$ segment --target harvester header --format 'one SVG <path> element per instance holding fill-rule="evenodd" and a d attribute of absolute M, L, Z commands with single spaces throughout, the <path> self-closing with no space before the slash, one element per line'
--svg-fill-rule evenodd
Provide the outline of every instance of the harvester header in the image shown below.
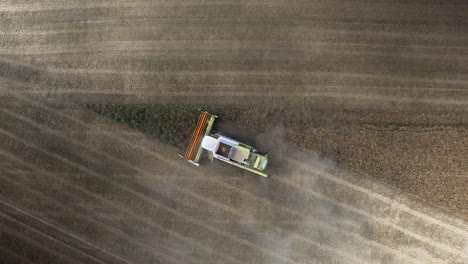
<path fill-rule="evenodd" d="M 184 158 L 195 165 L 199 165 L 199 161 L 201 157 L 202 153 L 201 144 L 203 137 L 211 132 L 212 127 L 217 116 L 212 115 L 205 111 L 201 111 L 201 113 L 198 121 L 194 131 L 192 134 L 189 145 L 185 153 Z"/>

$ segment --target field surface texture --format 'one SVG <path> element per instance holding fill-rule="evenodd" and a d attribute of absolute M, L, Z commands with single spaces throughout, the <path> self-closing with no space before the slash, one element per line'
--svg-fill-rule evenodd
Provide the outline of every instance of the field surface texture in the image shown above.
<path fill-rule="evenodd" d="M 240 1 L 126 1 L 4 0 L 0 2 L 0 263 L 333 263 L 468 263 L 468 3 L 464 1 L 420 0 Z M 265 179 L 216 161 L 196 167 L 178 158 L 196 121 L 196 107 L 211 108 L 226 120 L 224 129 L 271 151 L 271 178 Z"/>

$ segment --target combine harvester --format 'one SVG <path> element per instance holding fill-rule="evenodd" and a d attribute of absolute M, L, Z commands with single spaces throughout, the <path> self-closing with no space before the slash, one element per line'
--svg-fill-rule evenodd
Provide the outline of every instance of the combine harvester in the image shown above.
<path fill-rule="evenodd" d="M 199 167 L 199 161 L 203 154 L 204 150 L 206 150 L 211 161 L 217 159 L 238 167 L 252 172 L 264 177 L 268 177 L 268 173 L 263 172 L 268 162 L 268 155 L 259 154 L 256 149 L 252 147 L 225 136 L 219 133 L 215 133 L 211 134 L 213 125 L 217 116 L 210 114 L 206 111 L 202 111 L 197 124 L 193 133 L 188 147 L 184 156 L 186 160 Z"/>

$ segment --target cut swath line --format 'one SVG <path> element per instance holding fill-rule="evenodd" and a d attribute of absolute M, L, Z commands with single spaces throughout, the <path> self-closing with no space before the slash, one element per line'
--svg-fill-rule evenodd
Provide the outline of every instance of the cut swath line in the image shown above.
<path fill-rule="evenodd" d="M 83 47 L 96 49 L 86 51 L 89 52 L 137 51 L 155 51 L 159 50 L 170 51 L 216 50 L 254 50 L 261 49 L 265 51 L 279 51 L 284 50 L 289 52 L 296 51 L 310 53 L 307 49 L 315 47 L 322 47 L 333 52 L 333 46 L 340 47 L 358 47 L 367 48 L 371 47 L 394 48 L 401 48 L 401 45 L 393 45 L 377 43 L 363 43 L 334 41 L 324 42 L 314 40 L 310 41 L 299 40 L 295 42 L 294 49 L 290 46 L 290 41 L 280 40 L 276 40 L 274 47 L 265 47 L 265 42 L 256 40 L 212 40 L 208 41 L 204 40 L 169 40 L 161 39 L 159 40 L 121 41 L 110 40 L 108 41 L 84 43 L 80 45 L 64 43 L 63 49 L 57 51 L 57 45 L 53 45 L 43 44 L 39 46 L 35 45 L 31 46 L 25 45 L 14 47 L 20 49 L 36 48 L 38 51 L 42 49 L 51 51 L 64 52 L 70 52 L 79 51 Z M 412 45 L 408 48 L 415 49 L 433 49 L 445 51 L 452 49 L 462 51 L 468 51 L 468 47 L 458 46 L 421 45 Z M 48 34 L 87 33 L 87 30 L 71 29 L 73 30 L 62 30 L 46 32 L 36 32 L 39 34 Z M 6 36 L 21 33 L 21 31 L 13 32 L 0 32 L 0 36 L 4 35 Z M 35 33 L 33 32 L 23 31 L 25 35 Z M 121 30 L 129 30 L 129 28 L 118 28 Z M 302 47 L 305 51 L 296 49 Z M 7 52 L 10 49 L 2 49 Z M 340 54 L 337 50 L 335 53 Z"/>
<path fill-rule="evenodd" d="M 388 58 L 388 51 L 384 50 L 380 51 L 376 50 L 365 50 L 366 47 L 372 44 L 357 44 L 349 43 L 345 44 L 329 43 L 322 43 L 310 42 L 310 44 L 299 49 L 283 48 L 265 48 L 264 46 L 232 47 L 221 48 L 221 44 L 212 43 L 213 47 L 206 44 L 202 46 L 176 46 L 172 45 L 168 47 L 161 46 L 164 42 L 159 41 L 149 45 L 150 41 L 130 42 L 114 42 L 110 41 L 93 44 L 77 45 L 66 45 L 61 47 L 44 45 L 40 46 L 36 45 L 28 45 L 18 46 L 14 49 L 10 48 L 0 48 L 0 54 L 5 55 L 18 56 L 41 55 L 60 55 L 67 54 L 68 56 L 79 55 L 83 53 L 89 54 L 91 53 L 110 56 L 114 59 L 115 54 L 119 53 L 119 59 L 128 54 L 134 58 L 137 52 L 144 52 L 151 53 L 151 56 L 169 55 L 174 56 L 174 53 L 185 59 L 192 58 L 201 58 L 209 56 L 213 59 L 214 54 L 223 54 L 235 52 L 237 55 L 230 59 L 235 59 L 241 54 L 256 52 L 288 55 L 288 60 L 303 61 L 311 59 L 315 55 L 337 55 L 383 57 Z M 406 58 L 449 61 L 466 61 L 468 58 L 465 54 L 445 55 L 441 54 L 406 52 L 401 52 L 391 56 L 395 58 Z M 285 57 L 275 57 L 273 54 L 268 60 L 281 59 Z M 143 54 L 147 59 L 149 54 Z M 203 52 L 208 53 L 203 56 Z M 334 48 L 331 46 L 338 46 Z"/>
<path fill-rule="evenodd" d="M 215 91 L 208 93 L 186 91 L 182 92 L 171 92 L 161 91 L 157 92 L 151 91 L 147 92 L 135 91 L 111 90 L 93 90 L 71 89 L 55 89 L 50 91 L 44 90 L 34 90 L 22 91 L 25 93 L 47 95 L 76 95 L 117 95 L 141 97 L 146 97 L 151 96 L 164 98 L 165 97 L 170 97 L 174 98 L 178 97 L 182 98 L 195 97 L 203 98 L 214 97 L 236 97 L 240 98 L 244 97 L 277 98 L 283 98 L 287 97 L 294 98 L 310 98 L 325 97 L 343 99 L 347 99 L 373 101 L 383 101 L 403 103 L 415 103 L 441 105 L 447 105 L 468 106 L 468 100 L 441 99 L 429 98 L 425 99 L 389 96 L 361 94 L 347 94 L 339 93 L 317 92 L 274 92 L 270 91 L 264 92 L 255 92 L 243 91 L 242 93 L 229 91 Z"/>
<path fill-rule="evenodd" d="M 244 76 L 288 76 L 300 78 L 311 77 L 327 76 L 331 78 L 337 78 L 341 77 L 363 79 L 389 80 L 392 81 L 415 82 L 436 83 L 459 84 L 468 84 L 468 80 L 462 79 L 419 78 L 413 77 L 409 78 L 380 74 L 368 74 L 362 73 L 319 71 L 271 71 L 137 71 L 130 71 L 110 69 L 86 68 L 79 68 L 75 69 L 65 68 L 48 68 L 47 71 L 53 73 L 74 74 L 78 73 L 97 74 L 114 74 L 155 75 L 180 76 L 215 76 L 224 75 L 233 76 L 237 75 Z"/>
<path fill-rule="evenodd" d="M 288 90 L 292 92 L 298 88 L 303 89 L 305 93 L 321 93 L 334 91 L 335 92 L 348 92 L 353 90 L 357 92 L 368 91 L 377 93 L 382 92 L 399 92 L 403 91 L 407 92 L 426 91 L 449 92 L 461 92 L 460 96 L 464 96 L 468 92 L 468 88 L 445 88 L 423 87 L 414 86 L 410 87 L 392 86 L 363 86 L 341 85 L 310 85 L 296 84 L 288 85 L 266 84 L 253 84 L 246 87 L 240 84 L 212 83 L 206 83 L 202 84 L 196 83 L 188 84 L 186 89 L 201 90 L 200 95 L 206 93 L 206 90 L 212 90 L 218 88 L 219 91 L 212 91 L 215 93 L 226 92 L 230 91 L 226 89 L 234 89 L 241 94 L 255 90 L 262 90 L 266 93 L 277 93 L 277 90 L 283 91 Z M 101 90 L 75 89 L 64 89 L 46 88 L 42 85 L 38 84 L 36 85 L 3 79 L 0 80 L 5 86 L 26 87 L 32 89 L 36 89 L 41 88 L 41 91 L 29 90 L 23 92 L 43 94 L 47 93 L 52 94 L 56 92 L 59 94 L 75 93 L 92 94 L 99 94 Z M 133 95 L 137 96 L 142 94 L 146 94 L 144 90 L 144 86 L 136 86 L 135 92 L 126 92 L 116 89 L 110 90 L 102 88 L 103 94 L 110 93 L 121 93 L 124 95 Z M 180 87 L 169 84 L 167 85 L 159 85 L 162 90 L 169 90 Z M 169 94 L 173 94 L 182 96 L 188 92 L 169 92 Z M 132 72 L 122 72 L 121 75 L 132 75 Z M 147 94 L 155 96 L 157 93 L 153 91 Z M 162 91 L 158 93 L 168 93 L 167 91 Z M 70 92 L 65 91 L 70 90 Z"/>
<path fill-rule="evenodd" d="M 49 252 L 54 255 L 60 259 L 63 259 L 68 261 L 68 263 L 75 263 L 76 259 L 64 254 L 58 250 L 54 250 L 54 251 L 50 249 L 50 244 L 49 246 L 45 246 L 44 244 L 37 241 L 31 238 L 31 236 L 27 236 L 21 232 L 18 231 L 8 227 L 6 225 L 2 225 L 2 231 L 6 230 L 9 234 L 19 238 L 27 243 L 43 250 Z M 4 216 L 2 217 L 5 219 L 12 219 L 15 223 L 19 223 L 20 225 L 23 223 L 20 223 L 15 219 L 1 212 L 0 213 L 0 217 Z M 50 236 L 49 238 L 47 234 L 43 234 L 41 235 L 47 238 L 50 239 Z M 37 233 L 37 231 L 33 229 L 33 232 Z M 0 150 L 0 154 L 1 156 L 1 152 Z M 51 239 L 51 240 L 56 241 L 52 239 Z"/>
<path fill-rule="evenodd" d="M 54 68 L 50 67 L 46 69 L 28 64 L 29 63 L 23 63 L 13 60 L 2 58 L 1 61 L 12 65 L 18 65 L 26 68 L 43 72 L 48 72 L 58 74 L 103 74 L 120 75 L 129 74 L 134 75 L 189 76 L 218 76 L 221 74 L 225 76 L 259 76 L 268 77 L 272 76 L 279 77 L 291 77 L 305 79 L 308 77 L 317 77 L 326 76 L 333 79 L 340 78 L 371 79 L 377 80 L 396 81 L 407 82 L 451 84 L 468 85 L 468 80 L 464 79 L 444 78 L 432 78 L 404 77 L 396 75 L 361 73 L 324 71 L 291 71 L 287 70 L 281 71 L 235 71 L 231 70 L 221 71 L 163 71 L 145 71 L 137 70 L 133 71 L 127 70 L 105 69 L 97 68 Z M 22 83 L 25 85 L 32 85 L 28 83 Z"/>
<path fill-rule="evenodd" d="M 133 239 L 132 237 L 118 229 L 115 228 L 107 222 L 102 222 L 89 218 L 88 217 L 87 221 L 94 223 L 102 228 L 111 230 L 113 231 L 108 231 L 117 236 L 120 236 L 126 240 L 130 241 L 136 245 L 147 248 L 148 252 L 155 253 L 156 250 L 156 257 L 161 257 L 175 263 L 180 263 L 180 264 L 184 263 L 180 261 L 171 256 L 159 251 L 156 247 L 149 247 L 147 243 L 144 243 L 138 240 Z M 4 177 L 0 180 L 7 182 L 12 185 L 28 189 L 30 193 L 35 195 L 37 197 L 41 197 L 49 202 L 49 204 L 52 204 L 52 201 L 57 201 L 56 199 L 50 198 L 42 193 L 24 185 L 20 185 L 17 181 L 13 181 L 6 178 L 8 177 Z M 63 212 L 67 212 L 71 215 L 77 212 L 70 210 L 67 206 L 62 206 L 58 202 L 56 206 L 61 208 L 61 210 L 58 216 L 62 216 Z M 112 219 L 108 219 L 108 221 L 117 221 L 114 215 Z M 133 214 L 127 213 L 129 217 L 123 219 L 132 218 Z M 47 215 L 53 215 L 53 213 L 48 212 Z M 67 196 L 66 193 L 61 195 Z M 165 247 L 166 251 L 168 249 Z M 57 223 L 54 225 L 58 225 Z"/>
<path fill-rule="evenodd" d="M 349 86 L 312 86 L 310 85 L 298 86 L 304 89 L 310 89 L 300 92 L 296 92 L 292 91 L 288 93 L 282 92 L 277 92 L 284 86 L 273 86 L 274 90 L 268 85 L 253 85 L 252 88 L 257 88 L 265 91 L 225 91 L 221 90 L 208 92 L 204 91 L 183 91 L 179 92 L 157 91 L 151 90 L 146 92 L 141 88 L 130 91 L 115 89 L 101 89 L 93 90 L 70 88 L 71 89 L 55 88 L 45 88 L 43 85 L 24 83 L 16 81 L 1 79 L 2 83 L 6 86 L 10 86 L 12 88 L 1 91 L 5 94 L 12 94 L 21 92 L 25 93 L 43 95 L 117 95 L 139 97 L 145 97 L 149 96 L 158 97 L 178 97 L 182 98 L 191 97 L 220 97 L 224 96 L 237 97 L 243 97 L 250 96 L 275 98 L 288 96 L 292 98 L 303 97 L 313 98 L 318 97 L 346 98 L 360 100 L 393 101 L 407 103 L 432 103 L 442 105 L 449 105 L 451 104 L 468 106 L 468 100 L 459 100 L 438 98 L 402 97 L 389 96 L 374 94 L 372 95 L 360 93 L 349 93 L 349 90 L 356 88 L 362 90 L 370 89 L 374 92 L 379 92 L 379 90 L 394 89 L 398 91 L 402 90 L 415 91 L 429 90 L 433 91 L 448 92 L 458 91 L 463 92 L 468 90 L 463 88 L 453 88 L 445 89 L 441 88 L 419 87 L 410 88 L 406 87 L 368 86 L 359 87 Z M 188 86 L 194 89 L 200 89 L 204 87 L 216 87 L 220 88 L 227 87 L 239 87 L 235 85 L 217 85 L 209 84 L 205 85 L 197 84 Z M 30 89 L 20 90 L 16 87 L 25 87 Z M 342 93 L 343 90 L 348 90 L 348 93 Z M 170 85 L 164 88 L 171 88 Z M 461 94 L 461 99 L 465 96 Z"/>
<path fill-rule="evenodd" d="M 52 11 L 56 11 L 84 9 L 118 8 L 145 8 L 168 7 L 184 7 L 197 6 L 201 4 L 189 2 L 156 1 L 118 1 L 114 0 L 110 2 L 103 3 L 95 2 L 97 3 L 77 4 L 73 3 L 61 4 L 22 4 L 4 5 L 0 6 L 0 12 L 31 12 Z M 210 1 L 208 2 L 210 6 L 219 5 L 232 4 L 232 1 L 220 0 L 215 1 Z"/>
<path fill-rule="evenodd" d="M 96 249 L 124 263 L 131 264 L 131 263 L 114 254 L 111 253 L 81 238 L 80 238 L 73 234 L 65 230 L 58 226 L 52 224 L 23 210 L 7 202 L 0 200 L 0 204 L 2 204 L 7 207 L 11 208 L 20 213 L 24 216 L 28 217 L 44 225 L 52 228 L 80 242 Z M 52 240 L 58 242 L 71 249 L 85 255 L 98 262 L 105 263 L 98 259 L 92 256 L 85 252 L 83 252 L 64 242 L 60 240 L 50 236 L 35 228 L 21 222 L 9 216 L 6 216 L 12 219 L 16 222 L 35 230 L 35 231 Z"/>
<path fill-rule="evenodd" d="M 372 214 L 344 203 L 336 201 L 317 192 L 310 190 L 305 189 L 300 185 L 289 180 L 281 178 L 276 179 L 285 184 L 308 193 L 314 197 L 327 201 L 342 208 L 353 212 L 373 220 L 382 224 L 390 227 L 418 240 L 435 247 L 455 255 L 460 256 L 465 255 L 464 252 L 455 249 L 449 246 L 430 239 L 424 236 L 417 234 L 402 227 L 394 223 L 384 219 L 377 217 Z"/>
<path fill-rule="evenodd" d="M 318 176 L 334 182 L 343 186 L 345 186 L 358 192 L 374 198 L 378 200 L 391 206 L 391 207 L 415 216 L 420 219 L 431 223 L 444 228 L 453 232 L 457 234 L 468 237 L 468 232 L 462 229 L 453 226 L 437 219 L 424 214 L 416 210 L 411 209 L 406 205 L 391 199 L 380 194 L 376 192 L 364 188 L 337 177 L 331 174 L 322 171 L 316 175 Z M 290 158 L 286 158 L 286 161 L 291 163 L 295 166 L 301 169 L 312 173 L 313 168 L 309 165 L 302 163 Z"/>
<path fill-rule="evenodd" d="M 345 35 L 352 36 L 370 36 L 387 38 L 391 40 L 400 38 L 404 35 L 410 35 L 419 44 L 412 44 L 411 49 L 451 49 L 464 50 L 468 48 L 464 46 L 446 45 L 453 40 L 460 40 L 461 36 L 445 35 L 426 34 L 411 32 L 385 32 L 381 30 L 377 31 L 369 31 L 353 29 L 353 30 L 332 29 L 321 28 L 299 25 L 289 25 L 276 25 L 276 28 L 281 32 L 290 28 L 301 29 L 306 32 L 300 36 L 304 37 L 298 40 L 294 43 L 305 43 L 316 42 L 317 36 L 341 36 Z M 12 31 L 0 32 L 0 36 L 8 36 L 13 35 L 15 36 L 68 34 L 74 34 L 81 33 L 88 34 L 91 29 L 89 26 L 84 29 L 79 28 L 73 29 L 64 29 L 56 30 L 48 28 L 37 28 L 19 29 Z M 147 20 L 148 24 L 128 24 L 119 26 L 113 25 L 113 32 L 123 31 L 144 32 L 152 32 L 164 29 L 168 25 L 159 25 Z M 243 43 L 253 43 L 260 42 L 264 44 L 265 40 L 248 39 L 242 40 L 226 40 L 222 38 L 219 39 L 215 38 L 209 41 L 212 42 L 228 41 L 232 43 L 235 41 L 240 41 Z M 102 26 L 97 22 L 92 29 L 93 32 L 107 32 L 107 28 Z M 369 43 L 362 43 L 363 45 L 381 46 L 397 48 L 402 45 L 392 45 L 388 43 L 383 44 Z M 197 41 L 188 39 L 174 40 L 158 40 L 162 43 L 167 42 L 184 42 L 188 43 Z M 428 41 L 438 39 L 442 45 L 427 45 Z M 197 27 L 196 23 L 183 26 L 186 30 L 192 27 Z M 272 39 L 276 43 L 281 43 L 282 40 Z M 258 25 L 253 24 L 249 24 L 250 29 Z M 290 41 L 283 41 L 289 45 Z M 310 38 L 303 38 L 307 36 Z M 358 45 L 362 44 L 356 43 Z"/>
<path fill-rule="evenodd" d="M 145 8 L 150 7 L 180 7 L 203 6 L 207 5 L 214 6 L 220 6 L 224 5 L 235 6 L 242 6 L 245 4 L 234 5 L 233 1 L 225 0 L 215 0 L 217 1 L 209 0 L 201 1 L 201 3 L 185 2 L 157 1 L 159 2 L 149 1 L 123 1 L 115 0 L 108 3 L 89 3 L 81 4 L 69 3 L 65 4 L 61 3 L 33 4 L 24 4 L 2 5 L 0 7 L 0 11 L 6 12 L 43 11 L 68 10 L 100 8 L 116 8 L 137 7 L 141 7 Z M 267 2 L 259 1 L 261 2 L 250 2 L 248 7 L 255 7 L 259 8 L 270 7 L 280 7 L 284 6 L 284 1 L 271 0 Z M 403 2 L 405 3 L 396 3 L 386 4 L 387 6 L 401 8 L 401 7 L 412 8 L 424 6 L 425 8 L 427 6 L 427 2 L 421 3 Z M 295 7 L 299 7 L 303 8 L 312 7 L 317 3 L 311 2 L 300 2 L 295 3 Z M 447 9 L 454 7 L 450 5 L 445 6 L 444 5 L 432 5 L 440 9 L 447 8 Z M 377 5 L 366 4 L 367 7 L 371 8 Z M 336 1 L 328 1 L 332 3 L 336 3 Z M 381 9 L 380 4 L 378 9 Z"/>

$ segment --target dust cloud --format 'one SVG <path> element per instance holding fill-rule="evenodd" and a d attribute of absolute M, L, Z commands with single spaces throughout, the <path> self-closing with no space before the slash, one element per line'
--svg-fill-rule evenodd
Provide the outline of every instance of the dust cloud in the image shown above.
<path fill-rule="evenodd" d="M 423 202 L 406 199 L 397 189 L 375 182 L 368 177 L 352 174 L 331 160 L 323 158 L 316 152 L 304 150 L 284 141 L 285 127 L 277 126 L 258 136 L 255 140 L 260 148 L 269 149 L 271 178 L 269 182 L 264 183 L 275 194 L 271 198 L 271 215 L 257 218 L 258 221 L 266 221 L 268 227 L 261 230 L 262 236 L 258 236 L 259 244 L 271 244 L 271 240 L 281 241 L 273 250 L 293 262 L 306 263 L 341 263 L 345 262 L 368 263 L 422 263 L 448 261 L 442 249 L 459 248 L 459 256 L 451 254 L 450 261 L 459 262 L 466 258 L 467 235 L 462 229 L 455 229 L 459 240 L 450 240 L 451 233 L 436 224 L 442 222 L 434 217 L 438 214 L 426 215 L 412 208 L 428 207 Z M 289 235 L 273 231 L 277 227 L 290 231 Z M 290 213 L 296 213 L 301 217 L 288 222 L 291 217 Z M 304 251 L 304 240 L 310 246 Z M 438 244 L 440 237 L 444 237 L 442 243 Z M 274 263 L 270 259 L 262 263 Z M 445 228 L 452 229 L 448 222 Z M 287 213 L 281 212 L 284 208 L 288 209 Z M 299 240 L 295 233 L 302 236 Z"/>
<path fill-rule="evenodd" d="M 325 159 L 315 152 L 311 151 L 301 151 L 298 147 L 284 141 L 286 129 L 282 126 L 275 126 L 266 133 L 257 136 L 256 141 L 260 149 L 269 149 L 271 180 L 267 185 L 273 189 L 286 185 L 290 182 L 294 182 L 292 186 L 301 188 L 290 188 L 285 192 L 274 192 L 276 197 L 272 201 L 272 211 L 279 215 L 271 215 L 272 218 L 288 219 L 288 215 L 281 215 L 275 206 L 278 200 L 287 202 L 282 206 L 296 211 L 302 217 L 293 222 L 285 224 L 281 223 L 289 231 L 303 235 L 309 242 L 308 250 L 303 251 L 304 244 L 298 242 L 294 235 L 286 235 L 268 230 L 263 230 L 266 234 L 259 243 L 267 243 L 272 240 L 281 241 L 275 251 L 280 252 L 283 257 L 294 262 L 305 263 L 341 263 L 345 260 L 351 261 L 354 256 L 360 256 L 354 260 L 365 259 L 371 259 L 373 263 L 380 263 L 379 259 L 372 258 L 370 247 L 364 244 L 346 243 L 349 238 L 345 233 L 341 232 L 343 226 L 352 226 L 354 232 L 371 232 L 366 222 L 362 222 L 353 214 L 340 207 L 325 200 L 317 199 L 317 196 L 325 195 L 322 182 L 319 175 L 339 170 L 337 164 L 330 160 Z M 309 165 L 307 171 L 295 166 L 288 160 L 292 160 Z M 269 260 L 262 263 L 277 263 Z M 313 189 L 313 193 L 306 192 Z M 271 227 L 276 223 L 270 223 Z"/>

